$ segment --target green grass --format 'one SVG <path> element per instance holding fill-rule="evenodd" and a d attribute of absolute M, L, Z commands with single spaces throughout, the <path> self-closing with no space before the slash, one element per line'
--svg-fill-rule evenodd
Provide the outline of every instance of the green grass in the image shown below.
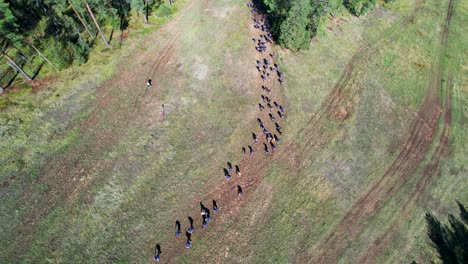
<path fill-rule="evenodd" d="M 239 162 L 240 148 L 250 142 L 251 132 L 255 129 L 259 96 L 251 33 L 245 28 L 250 21 L 250 13 L 244 2 L 195 0 L 184 14 L 179 16 L 183 3 L 177 3 L 177 12 L 170 16 L 151 20 L 151 26 L 145 27 L 138 20 L 123 46 L 98 47 L 84 66 L 71 68 L 57 75 L 57 80 L 37 94 L 30 94 L 26 88 L 8 98 L 8 107 L 0 112 L 1 154 L 0 181 L 9 181 L 9 187 L 1 187 L 0 226 L 0 258 L 11 263 L 108 263 L 144 263 L 151 259 L 155 242 L 161 243 L 163 254 L 172 242 L 174 221 L 179 218 L 185 227 L 188 214 L 198 211 L 198 201 L 203 200 L 206 204 L 217 194 L 212 191 L 224 182 L 221 171 L 227 161 Z M 327 19 L 309 50 L 295 53 L 277 48 L 277 54 L 286 78 L 286 86 L 273 89 L 275 97 L 281 91 L 287 110 L 284 139 L 279 147 L 296 142 L 297 166 L 282 160 L 272 162 L 256 189 L 249 189 L 238 214 L 227 214 L 230 208 L 223 208 L 208 229 L 194 234 L 192 249 L 179 252 L 172 260 L 178 263 L 218 262 L 239 263 L 288 263 L 308 258 L 333 227 L 338 224 L 346 211 L 395 160 L 411 120 L 421 104 L 439 38 L 438 26 L 445 15 L 446 1 L 427 0 L 413 22 L 403 27 L 397 22 L 409 15 L 414 1 L 396 0 L 384 8 L 380 7 L 363 18 L 352 17 L 343 10 L 336 16 L 345 20 L 338 23 Z M 455 198 L 468 205 L 466 174 L 466 55 L 466 2 L 456 1 L 455 14 L 451 25 L 447 49 L 443 62 L 444 72 L 454 75 L 452 128 L 449 153 L 441 160 L 440 175 L 435 176 L 424 197 L 401 227 L 395 240 L 379 255 L 378 262 L 396 263 L 414 260 L 424 263 L 435 260 L 436 256 L 428 243 L 425 232 L 424 211 L 434 211 L 440 215 L 455 211 Z M 364 57 L 355 68 L 359 89 L 352 100 L 352 115 L 342 123 L 325 117 L 315 137 L 319 145 L 309 148 L 303 144 L 311 137 L 299 132 L 313 115 L 320 111 L 322 103 L 342 74 L 345 66 L 363 43 L 375 43 L 383 39 L 376 52 Z M 383 231 L 414 184 L 414 176 L 368 223 L 361 233 L 339 259 L 340 263 L 357 262 L 359 255 Z M 167 62 L 156 72 L 150 68 L 161 53 L 167 55 Z M 156 84 L 145 94 L 144 82 L 148 75 Z M 434 149 L 433 145 L 415 174 L 420 173 Z M 180 33 L 170 50 L 162 50 L 176 33 Z M 163 102 L 166 110 L 166 121 L 157 121 Z M 36 216 L 34 225 L 23 224 L 30 212 Z M 153 31 L 174 19 L 179 21 L 163 30 Z"/>

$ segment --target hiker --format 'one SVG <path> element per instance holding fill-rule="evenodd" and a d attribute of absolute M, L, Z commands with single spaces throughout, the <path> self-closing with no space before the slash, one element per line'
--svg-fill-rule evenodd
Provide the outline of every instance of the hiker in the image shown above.
<path fill-rule="evenodd" d="M 233 168 L 231 163 L 229 162 L 227 162 L 228 169 L 230 173 L 233 171 Z"/>
<path fill-rule="evenodd" d="M 193 222 L 194 222 L 193 218 L 189 216 L 188 218 L 190 225 L 190 226 L 187 231 L 187 232 L 191 233 L 190 234 L 194 232 Z"/>
<path fill-rule="evenodd" d="M 267 103 L 270 103 L 271 101 L 271 99 L 267 96 L 265 96 L 265 99 Z"/>
<path fill-rule="evenodd" d="M 257 122 L 260 124 L 262 124 L 263 123 L 261 119 L 259 118 L 257 118 Z"/>
<path fill-rule="evenodd" d="M 266 97 L 263 95 L 261 95 L 261 97 L 264 103 L 265 101 L 266 103 Z"/>
<path fill-rule="evenodd" d="M 274 106 L 278 108 L 279 106 L 279 104 L 275 101 L 273 102 Z"/>
<path fill-rule="evenodd" d="M 251 146 L 249 145 L 248 147 L 250 151 L 250 155 L 253 155 L 255 152 Z"/>
<path fill-rule="evenodd" d="M 214 200 L 212 200 L 213 208 L 214 213 L 218 212 L 219 208 L 218 210 L 217 202 Z"/>
<path fill-rule="evenodd" d="M 276 120 L 274 116 L 270 113 L 269 112 L 269 116 L 272 121 L 275 121 Z"/>
<path fill-rule="evenodd" d="M 282 84 L 283 86 L 283 80 L 282 79 L 278 79 L 278 80 L 281 86 Z"/>
<path fill-rule="evenodd" d="M 202 231 L 207 225 L 207 224 L 206 217 L 207 219 L 206 215 L 202 215 Z"/>
<path fill-rule="evenodd" d="M 283 115 L 280 111 L 277 111 L 278 114 L 281 119 L 285 118 L 284 117 L 284 113 Z"/>
<path fill-rule="evenodd" d="M 275 151 L 276 147 L 273 142 L 270 142 L 270 145 L 273 151 L 274 149 Z"/>
<path fill-rule="evenodd" d="M 252 136 L 254 141 L 257 142 L 258 142 L 258 139 L 255 133 L 252 132 Z"/>
<path fill-rule="evenodd" d="M 281 135 L 282 134 L 281 127 L 276 127 L 277 132 Z"/>
<path fill-rule="evenodd" d="M 154 260 L 157 262 L 159 262 L 160 258 L 161 250 L 160 244 L 156 244 L 155 249 L 155 253 Z"/>
<path fill-rule="evenodd" d="M 241 176 L 241 172 L 239 166 L 237 165 L 235 165 L 236 173 L 238 176 Z"/>
<path fill-rule="evenodd" d="M 243 191 L 240 185 L 237 185 L 238 196 L 239 196 L 243 195 Z"/>
<path fill-rule="evenodd" d="M 264 144 L 264 150 L 266 154 L 271 154 L 271 152 L 267 145 L 266 144 L 265 142 Z"/>
<path fill-rule="evenodd" d="M 276 128 L 281 130 L 281 126 L 276 122 L 275 121 L 275 126 Z"/>
<path fill-rule="evenodd" d="M 210 220 L 211 222 L 210 211 L 209 209 L 205 207 L 205 211 L 206 219 L 209 223 Z"/>
<path fill-rule="evenodd" d="M 225 178 L 229 180 L 231 177 L 227 169 L 223 168 L 223 170 Z"/>
<path fill-rule="evenodd" d="M 204 203 L 200 202 L 201 211 L 201 215 L 205 215 L 206 213 L 206 207 L 202 204 Z"/>
<path fill-rule="evenodd" d="M 150 79 L 148 79 L 146 83 L 148 88 L 151 86 L 152 86 L 152 80 Z"/>
<path fill-rule="evenodd" d="M 277 136 L 275 133 L 274 136 L 273 135 L 275 142 L 280 143 L 281 141 Z"/>
<path fill-rule="evenodd" d="M 191 246 L 191 233 L 187 231 L 186 230 L 186 234 L 187 240 L 185 244 L 186 248 L 190 248 Z"/>
<path fill-rule="evenodd" d="M 271 142 L 272 138 L 271 134 L 269 132 L 267 135 L 266 133 L 266 138 L 267 142 Z"/>
<path fill-rule="evenodd" d="M 246 154 L 246 148 L 244 147 L 242 147 L 243 156 L 247 155 Z"/>
<path fill-rule="evenodd" d="M 175 235 L 177 237 L 179 237 L 181 233 L 181 224 L 179 220 L 176 220 L 175 226 L 176 230 Z"/>
<path fill-rule="evenodd" d="M 272 107 L 270 103 L 267 103 L 267 106 L 269 109 L 271 111 L 273 107 Z"/>
<path fill-rule="evenodd" d="M 262 111 L 263 111 L 264 107 L 261 103 L 257 104 L 259 105 L 259 110 Z"/>
<path fill-rule="evenodd" d="M 281 112 L 284 112 L 285 110 L 282 105 L 279 105 L 279 108 Z"/>

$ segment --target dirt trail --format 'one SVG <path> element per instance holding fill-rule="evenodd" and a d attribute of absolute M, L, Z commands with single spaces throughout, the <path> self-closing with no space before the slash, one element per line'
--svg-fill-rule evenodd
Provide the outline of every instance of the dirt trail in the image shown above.
<path fill-rule="evenodd" d="M 418 114 L 414 118 L 405 143 L 403 148 L 396 159 L 379 180 L 375 182 L 367 192 L 361 196 L 346 214 L 342 220 L 321 243 L 316 250 L 317 262 L 322 263 L 328 263 L 336 261 L 339 256 L 343 253 L 351 241 L 356 238 L 365 227 L 368 220 L 382 208 L 383 204 L 395 195 L 408 181 L 414 177 L 414 172 L 426 155 L 437 131 L 437 126 L 442 106 L 440 98 L 441 80 L 441 56 L 436 56 L 434 63 L 434 70 L 429 83 L 423 103 Z M 441 36 L 441 51 L 445 46 L 448 29 L 453 9 L 453 4 L 451 0 L 449 5 L 447 14 L 446 25 Z M 429 182 L 426 180 L 420 180 L 416 186 L 414 191 L 407 200 L 408 202 L 415 196 L 420 194 L 425 188 Z M 430 163 L 426 169 L 432 170 L 437 166 Z M 451 107 L 445 105 L 446 110 Z M 435 158 L 438 163 L 439 158 Z M 441 153 L 435 153 L 436 156 Z"/>
<path fill-rule="evenodd" d="M 195 245 L 198 236 L 202 235 L 200 230 L 197 226 L 201 220 L 198 202 L 203 201 L 206 205 L 210 203 L 212 199 L 216 200 L 221 211 L 215 215 L 216 221 L 212 222 L 208 225 L 208 229 L 213 225 L 224 222 L 229 219 L 237 218 L 242 207 L 251 200 L 251 195 L 260 184 L 268 170 L 273 160 L 281 153 L 283 148 L 282 144 L 277 144 L 278 150 L 273 151 L 271 155 L 263 154 L 263 141 L 262 131 L 257 127 L 253 130 L 259 137 L 259 142 L 255 143 L 251 141 L 244 146 L 251 145 L 255 151 L 255 155 L 251 156 L 247 153 L 238 163 L 242 173 L 242 176 L 233 175 L 229 181 L 224 181 L 215 188 L 203 196 L 193 200 L 194 205 L 188 208 L 189 215 L 195 216 L 196 230 L 192 236 Z M 258 76 L 252 89 L 256 89 L 255 94 L 259 99 L 262 94 L 269 96 L 274 101 L 286 106 L 283 102 L 284 96 L 278 83 L 274 78 L 262 82 Z M 178 238 L 174 237 L 164 245 L 165 250 L 162 258 L 169 263 L 173 261 L 173 258 L 187 252 L 184 245 L 185 237 Z M 266 105 L 264 110 L 256 115 L 263 120 L 268 131 L 275 131 L 275 127 L 269 119 Z M 254 59 L 261 60 L 266 57 L 273 49 L 273 44 L 268 43 L 266 55 L 255 53 L 255 57 L 252 61 L 254 66 L 255 61 Z M 262 32 L 254 28 L 253 23 L 249 23 L 249 30 L 257 39 Z M 244 195 L 238 197 L 236 187 L 238 184 L 243 187 Z M 271 94 L 266 94 L 262 92 L 261 85 L 265 85 L 271 89 Z M 263 18 L 256 13 L 253 17 L 257 19 Z M 281 126 L 283 120 L 276 120 Z"/>

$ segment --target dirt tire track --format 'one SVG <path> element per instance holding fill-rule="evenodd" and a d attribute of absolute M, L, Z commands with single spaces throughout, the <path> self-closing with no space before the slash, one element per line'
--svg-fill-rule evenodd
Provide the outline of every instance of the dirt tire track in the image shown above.
<path fill-rule="evenodd" d="M 416 185 L 404 203 L 401 210 L 393 217 L 392 221 L 385 232 L 368 248 L 366 252 L 361 258 L 361 263 L 373 263 L 378 255 L 383 251 L 385 247 L 398 233 L 399 227 L 406 221 L 413 209 L 418 203 L 420 199 L 424 194 L 433 177 L 439 172 L 438 170 L 441 158 L 448 149 L 448 141 L 450 136 L 451 124 L 452 94 L 453 76 L 449 73 L 446 79 L 445 95 L 443 117 L 443 125 L 438 144 L 430 160 L 422 172 Z M 445 50 L 450 24 L 451 18 L 453 15 L 454 1 L 450 0 L 449 3 L 443 30 L 441 34 L 441 44 L 442 50 Z M 445 53 L 442 51 L 441 56 Z"/>
<path fill-rule="evenodd" d="M 451 75 L 447 80 L 445 97 L 443 121 L 443 127 L 440 135 L 438 144 L 430 160 L 423 170 L 415 187 L 411 192 L 399 211 L 393 216 L 391 221 L 381 236 L 375 240 L 360 259 L 359 263 L 375 263 L 376 259 L 383 251 L 390 241 L 396 238 L 402 224 L 404 224 L 419 201 L 424 195 L 426 190 L 434 176 L 439 172 L 440 161 L 448 149 L 448 141 L 450 136 L 451 124 L 451 102 L 452 98 L 451 87 L 453 83 Z"/>
<path fill-rule="evenodd" d="M 337 113 L 339 110 L 337 106 L 345 104 L 344 108 L 346 109 L 346 102 L 352 102 L 352 97 L 355 95 L 351 94 L 347 99 L 346 94 L 350 92 L 348 88 L 352 87 L 353 85 L 360 86 L 359 79 L 355 78 L 361 65 L 365 65 L 366 59 L 379 52 L 379 47 L 384 43 L 399 35 L 402 27 L 406 27 L 408 24 L 413 23 L 415 15 L 420 11 L 426 0 L 418 0 L 416 3 L 410 15 L 402 19 L 396 23 L 386 36 L 372 43 L 366 43 L 361 46 L 347 64 L 344 73 L 339 80 L 332 91 L 326 98 L 322 104 L 322 108 L 326 110 L 329 116 L 337 118 Z M 343 119 L 338 117 L 337 119 L 345 120 Z"/>
<path fill-rule="evenodd" d="M 420 119 L 416 118 L 411 127 L 410 135 L 404 148 L 395 161 L 386 172 L 371 188 L 365 195 L 360 198 L 346 214 L 342 221 L 333 230 L 319 247 L 320 254 L 318 260 L 319 263 L 325 263 L 335 261 L 337 256 L 343 252 L 352 238 L 358 235 L 365 226 L 367 220 L 378 210 L 382 207 L 385 200 L 400 190 L 403 185 L 409 180 L 412 174 L 422 161 L 435 135 L 441 107 L 438 92 L 440 90 L 441 60 L 440 56 L 436 59 L 435 66 L 436 72 L 431 81 L 426 91 L 426 95 L 419 113 Z M 451 0 L 450 0 L 446 22 L 446 29 L 441 36 L 442 40 L 441 42 L 442 48 L 445 48 L 448 26 L 451 17 L 453 5 Z M 428 182 L 422 181 L 417 185 L 427 186 Z M 389 178 L 389 182 L 382 184 L 386 178 Z M 421 192 L 422 187 L 420 187 L 417 193 Z M 347 240 L 342 238 L 347 236 Z"/>

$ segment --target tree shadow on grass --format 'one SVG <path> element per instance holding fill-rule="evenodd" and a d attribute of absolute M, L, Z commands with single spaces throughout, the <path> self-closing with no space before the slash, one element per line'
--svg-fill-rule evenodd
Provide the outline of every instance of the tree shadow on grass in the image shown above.
<path fill-rule="evenodd" d="M 465 208 L 461 203 L 457 201 L 460 212 L 459 219 L 450 213 L 448 216 L 449 224 L 447 225 L 440 222 L 431 212 L 427 212 L 425 217 L 427 225 L 427 233 L 433 247 L 437 250 L 439 259 L 444 263 L 468 263 L 468 214 Z"/>

